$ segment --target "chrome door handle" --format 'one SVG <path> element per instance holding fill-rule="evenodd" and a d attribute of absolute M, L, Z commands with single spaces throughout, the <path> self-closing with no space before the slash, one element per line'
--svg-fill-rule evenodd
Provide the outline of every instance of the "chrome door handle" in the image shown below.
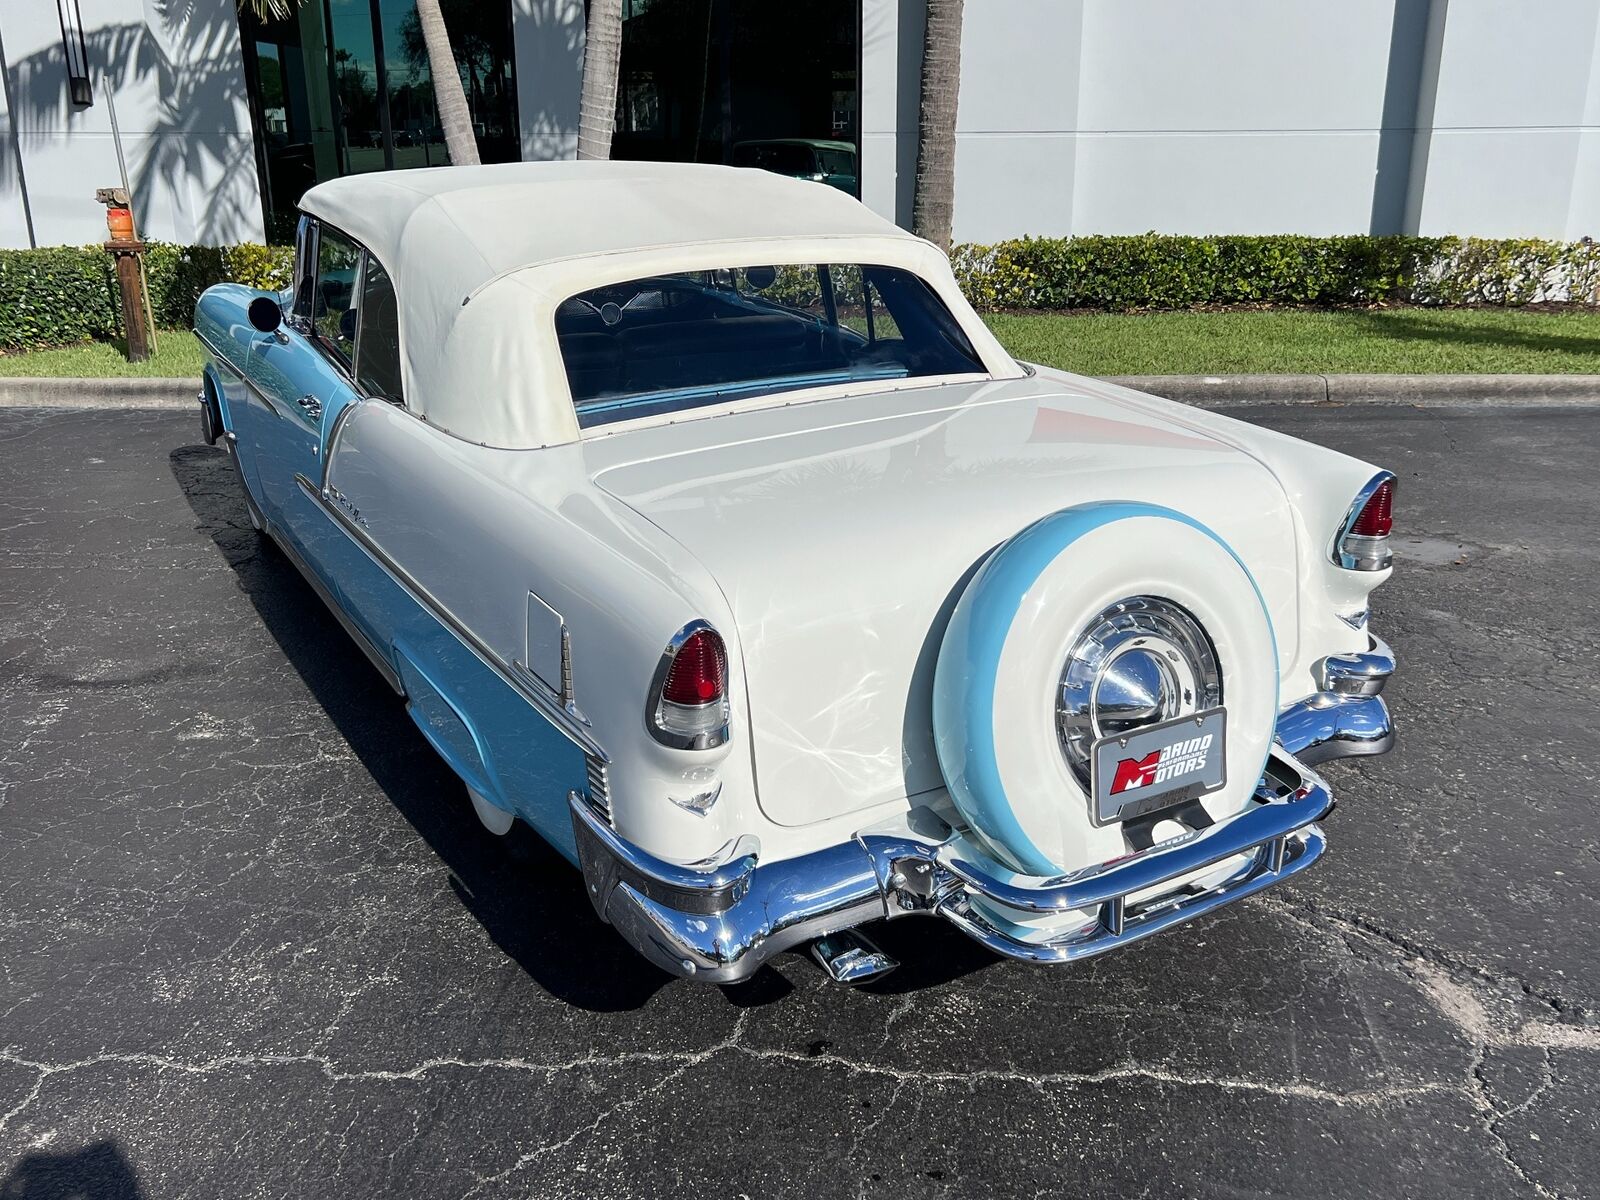
<path fill-rule="evenodd" d="M 296 404 L 305 414 L 313 419 L 320 419 L 322 408 L 321 402 L 315 395 L 307 394 L 297 398 Z"/>

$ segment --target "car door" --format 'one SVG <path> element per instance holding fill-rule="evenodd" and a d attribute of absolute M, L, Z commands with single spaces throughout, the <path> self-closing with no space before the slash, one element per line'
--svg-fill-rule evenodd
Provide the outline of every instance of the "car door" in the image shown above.
<path fill-rule="evenodd" d="M 320 487 L 326 438 L 340 410 L 358 397 L 352 377 L 363 252 L 351 239 L 328 227 L 313 227 L 302 241 L 302 252 L 311 260 L 301 266 L 294 302 L 286 327 L 274 333 L 258 335 L 252 345 L 249 372 L 258 391 L 272 408 L 272 415 L 256 420 L 253 450 L 266 514 L 293 551 L 331 585 L 328 557 L 331 540 L 337 533 L 301 481 Z"/>

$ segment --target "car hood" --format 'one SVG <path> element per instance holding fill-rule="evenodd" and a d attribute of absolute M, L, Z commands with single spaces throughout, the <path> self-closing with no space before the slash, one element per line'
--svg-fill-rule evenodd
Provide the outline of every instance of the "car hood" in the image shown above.
<path fill-rule="evenodd" d="M 727 597 L 737 625 L 760 805 L 779 824 L 801 825 L 943 786 L 930 732 L 933 667 L 948 616 L 966 581 L 994 548 L 1045 514 L 1073 505 L 1115 499 L 1164 504 L 1206 523 L 1230 545 L 1255 576 L 1273 618 L 1283 662 L 1293 661 L 1297 598 L 1293 524 L 1284 492 L 1270 470 L 1240 448 L 1184 420 L 1181 408 L 1087 380 L 1031 379 L 911 389 L 693 419 L 588 440 L 584 455 L 595 483 L 681 543 L 707 567 Z"/>

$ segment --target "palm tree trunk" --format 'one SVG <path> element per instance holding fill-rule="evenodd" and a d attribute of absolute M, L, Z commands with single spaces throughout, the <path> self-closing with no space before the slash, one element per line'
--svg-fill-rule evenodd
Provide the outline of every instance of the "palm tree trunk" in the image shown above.
<path fill-rule="evenodd" d="M 416 0 L 418 20 L 427 50 L 437 109 L 450 161 L 457 165 L 477 165 L 480 161 L 470 113 L 438 0 Z"/>
<path fill-rule="evenodd" d="M 959 89 L 963 0 L 928 0 L 922 68 L 919 136 L 913 210 L 913 231 L 948 252 L 950 247 L 953 221 L 955 173 L 955 136 Z"/>
<path fill-rule="evenodd" d="M 609 159 L 616 112 L 622 21 L 622 0 L 590 0 L 587 23 L 581 94 L 577 157 L 581 159 Z"/>

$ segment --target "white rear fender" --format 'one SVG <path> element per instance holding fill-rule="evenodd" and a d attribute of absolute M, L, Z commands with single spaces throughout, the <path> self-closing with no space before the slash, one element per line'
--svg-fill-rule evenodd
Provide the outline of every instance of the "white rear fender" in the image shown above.
<path fill-rule="evenodd" d="M 381 401 L 353 405 L 337 432 L 328 458 L 327 495 L 377 552 L 413 580 L 423 599 L 477 639 L 527 693 L 549 692 L 556 722 L 567 721 L 610 758 L 606 782 L 617 829 L 665 858 L 687 862 L 712 856 L 748 828 L 754 784 L 744 723 L 743 667 L 731 613 L 701 564 L 632 511 L 589 484 L 578 445 L 531 451 L 497 451 L 458 440 Z M 650 738 L 645 725 L 655 673 L 674 634 L 697 619 L 723 631 L 729 656 L 733 737 L 722 746 L 702 750 L 677 750 Z M 720 789 L 719 802 L 696 809 L 678 804 Z M 562 679 L 563 641 L 570 682 Z"/>
<path fill-rule="evenodd" d="M 1040 375 L 1067 383 L 1081 391 L 1205 434 L 1240 450 L 1269 470 L 1282 487 L 1294 525 L 1299 586 L 1299 624 L 1297 644 L 1283 643 L 1283 701 L 1298 699 L 1314 690 L 1314 665 L 1329 654 L 1367 649 L 1368 635 L 1357 618 L 1368 610 L 1371 592 L 1389 578 L 1393 570 L 1355 571 L 1338 566 L 1332 550 L 1355 497 L 1382 469 L 1369 462 L 1216 412 L 1178 403 L 1099 380 L 1041 368 Z"/>

